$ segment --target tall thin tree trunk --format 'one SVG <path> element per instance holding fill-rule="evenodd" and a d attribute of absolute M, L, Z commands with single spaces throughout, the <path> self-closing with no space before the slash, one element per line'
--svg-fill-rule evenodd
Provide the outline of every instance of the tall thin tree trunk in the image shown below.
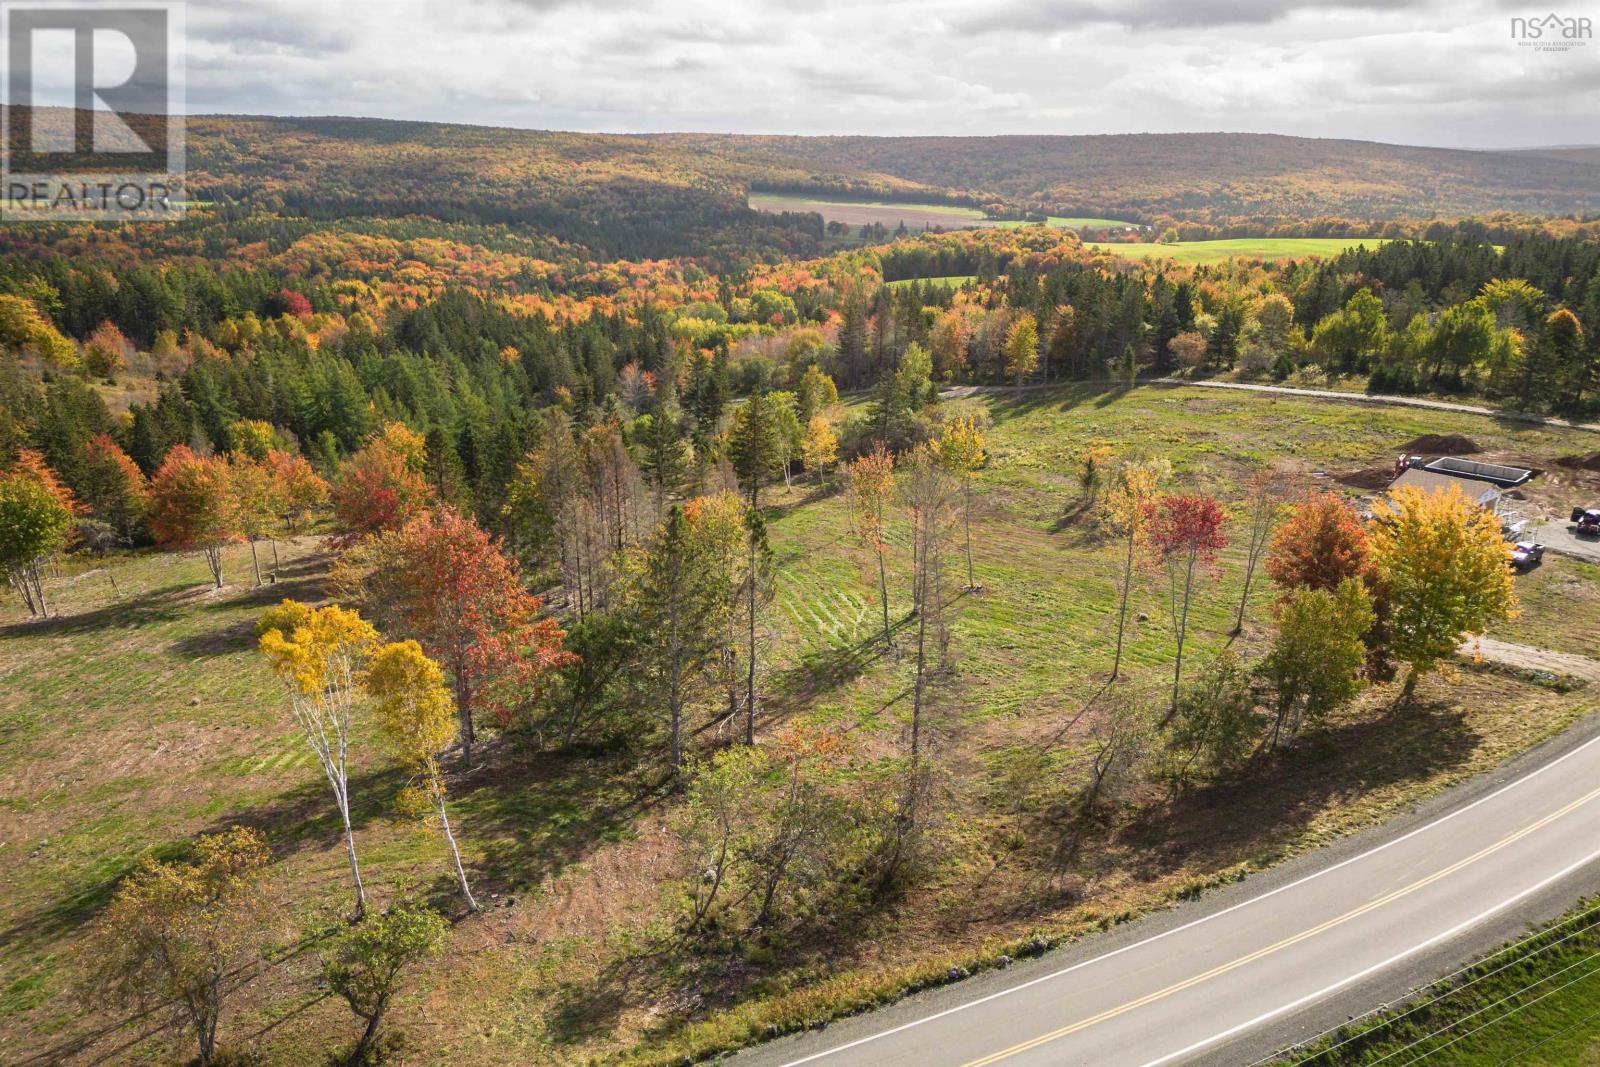
<path fill-rule="evenodd" d="M 881 546 L 877 551 L 880 574 L 880 597 L 884 637 L 886 645 L 892 644 L 888 607 L 886 568 L 883 552 Z"/>
<path fill-rule="evenodd" d="M 259 588 L 263 584 L 257 551 L 257 546 L 256 539 L 252 537 L 249 539 L 255 582 L 255 586 Z"/>
<path fill-rule="evenodd" d="M 757 628 L 757 545 L 753 531 L 750 537 L 750 552 L 748 576 L 747 616 L 748 634 L 747 675 L 746 744 L 753 745 L 755 741 L 755 721 L 757 710 L 757 692 L 756 688 L 757 658 L 756 634 Z"/>
<path fill-rule="evenodd" d="M 28 574 L 31 579 L 33 587 L 33 598 L 37 604 L 37 615 L 47 618 L 49 613 L 42 581 L 42 572 L 37 560 L 28 566 Z"/>
<path fill-rule="evenodd" d="M 449 846 L 461 889 L 471 911 L 478 911 L 479 907 L 472 893 L 464 870 L 455 838 L 448 818 L 443 790 L 435 779 L 433 784 L 434 800 L 444 834 Z"/>
<path fill-rule="evenodd" d="M 344 829 L 348 860 L 351 870 L 355 893 L 355 908 L 354 919 L 359 920 L 365 916 L 365 902 L 364 886 L 359 868 L 349 811 L 348 786 L 346 781 L 341 780 L 337 795 L 339 807 Z"/>
<path fill-rule="evenodd" d="M 668 619 L 670 664 L 669 674 L 670 756 L 672 770 L 675 774 L 683 768 L 681 730 L 682 719 L 681 676 L 681 660 L 682 652 L 679 640 L 678 614 L 679 610 L 677 584 L 674 580 Z"/>
<path fill-rule="evenodd" d="M 1196 556 L 1195 552 L 1191 551 L 1187 565 L 1181 613 L 1177 622 L 1176 654 L 1171 705 L 1161 724 L 1163 728 L 1168 725 L 1177 714 L 1180 691 L 1181 673 L 1186 636 L 1187 618 L 1192 592 L 1192 579 Z"/>
<path fill-rule="evenodd" d="M 1111 680 L 1116 682 L 1120 675 L 1120 662 L 1123 651 L 1127 610 L 1130 597 L 1133 565 L 1136 538 L 1134 529 L 1130 527 L 1128 536 L 1126 556 L 1122 582 L 1114 663 Z"/>
<path fill-rule="evenodd" d="M 964 479 L 963 496 L 964 501 L 963 514 L 965 541 L 965 547 L 968 571 L 968 581 L 967 586 L 969 590 L 976 589 L 974 573 L 970 520 L 971 508 L 971 477 L 969 472 Z"/>
<path fill-rule="evenodd" d="M 926 665 L 926 648 L 927 610 L 918 613 L 917 655 L 913 691 L 913 708 L 911 728 L 911 764 L 914 772 L 920 756 L 922 707 L 925 689 Z M 926 582 L 925 574 L 921 581 Z"/>

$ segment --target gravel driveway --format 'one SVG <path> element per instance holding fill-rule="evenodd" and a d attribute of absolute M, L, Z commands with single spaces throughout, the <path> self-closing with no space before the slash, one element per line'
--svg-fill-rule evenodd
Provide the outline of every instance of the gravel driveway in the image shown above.
<path fill-rule="evenodd" d="M 1545 545 L 1550 551 L 1594 562 L 1600 562 L 1600 538 L 1588 537 L 1577 537 L 1574 525 L 1569 521 L 1559 520 L 1545 523 L 1535 528 L 1531 534 L 1533 539 Z"/>

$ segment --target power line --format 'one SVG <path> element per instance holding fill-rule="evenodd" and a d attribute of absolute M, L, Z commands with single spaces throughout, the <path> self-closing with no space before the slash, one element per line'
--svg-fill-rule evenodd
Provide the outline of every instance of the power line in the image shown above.
<path fill-rule="evenodd" d="M 1463 1040 L 1509 1018 L 1519 1012 L 1559 992 L 1600 972 L 1600 966 L 1591 969 L 1578 977 L 1564 984 L 1546 992 L 1535 998 L 1523 1004 L 1518 1005 L 1499 1017 L 1491 1020 L 1468 1032 L 1457 1037 L 1434 1049 L 1428 1050 L 1416 1058 L 1407 1062 L 1403 1067 L 1409 1067 L 1413 1064 L 1419 1063 L 1435 1053 L 1442 1051 Z M 1536 982 L 1518 992 L 1524 992 L 1541 983 Z M 1600 951 L 1585 958 L 1590 959 L 1600 956 Z M 1507 997 L 1496 1003 L 1502 1003 Z M 1439 1033 L 1449 1029 L 1445 1027 Z M 1541 982 L 1548 979 L 1540 979 Z M 1555 972 L 1559 974 L 1563 972 Z"/>
<path fill-rule="evenodd" d="M 1595 930 L 1600 922 L 1574 931 L 1459 984 L 1382 1021 L 1371 1029 L 1351 1036 L 1296 1061 L 1291 1067 L 1302 1067 L 1353 1042 L 1366 1038 L 1379 1029 L 1391 1026 L 1412 1014 L 1437 1003 L 1538 954 L 1546 952 L 1582 934 Z M 1527 936 L 1453 972 L 1430 985 L 1450 982 L 1469 971 L 1498 957 L 1515 951 L 1570 924 L 1600 916 L 1600 904 L 1584 913 L 1570 917 Z M 1381 1005 L 1349 1021 L 1327 1029 L 1287 1049 L 1275 1052 L 1249 1066 L 1261 1067 L 1357 1022 L 1387 1009 L 1387 1005 Z"/>
<path fill-rule="evenodd" d="M 1582 1025 L 1600 1017 L 1600 1009 L 1579 1019 L 1561 1030 L 1547 1036 L 1521 1049 L 1499 1062 L 1495 1067 L 1505 1067 L 1524 1055 L 1557 1038 L 1565 1035 Z"/>

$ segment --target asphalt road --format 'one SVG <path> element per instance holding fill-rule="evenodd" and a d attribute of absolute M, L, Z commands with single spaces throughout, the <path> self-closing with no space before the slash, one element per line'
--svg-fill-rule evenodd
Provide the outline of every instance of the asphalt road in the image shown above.
<path fill-rule="evenodd" d="M 1600 740 L 1593 721 L 1486 777 L 1471 782 L 1378 831 L 1292 862 L 1199 902 L 1079 946 L 905 1000 L 889 1008 L 770 1043 L 733 1058 L 740 1067 L 866 1067 L 978 1067 L 989 1064 L 1153 1067 L 1176 1063 L 1241 1064 L 1436 978 L 1470 955 L 1493 947 L 1528 921 L 1556 915 L 1600 878 Z"/>

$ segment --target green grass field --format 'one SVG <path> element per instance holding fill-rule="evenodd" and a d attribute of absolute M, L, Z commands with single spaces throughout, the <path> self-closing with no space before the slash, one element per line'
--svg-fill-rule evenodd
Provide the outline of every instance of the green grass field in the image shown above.
<path fill-rule="evenodd" d="M 683 872 L 667 826 L 677 800 L 649 753 L 570 756 L 500 745 L 483 771 L 452 784 L 455 828 L 486 914 L 458 922 L 443 958 L 420 975 L 393 1010 L 393 1026 L 434 1062 L 577 1064 L 644 1042 L 634 1062 L 669 1063 L 880 1000 L 956 965 L 977 966 L 1033 936 L 1073 937 L 1367 825 L 1547 737 L 1593 705 L 1593 699 L 1478 670 L 1424 682 L 1415 711 L 1389 715 L 1390 691 L 1377 689 L 1232 787 L 1174 795 L 1153 784 L 1074 861 L 1069 893 L 1052 891 L 1057 803 L 1074 790 L 1090 741 L 1079 717 L 1110 671 L 1116 553 L 1085 516 L 1076 473 L 1085 448 L 1139 442 L 1169 455 L 1181 484 L 1234 499 L 1249 467 L 1289 453 L 1331 476 L 1383 464 L 1421 433 L 1468 433 L 1484 447 L 1543 461 L 1587 445 L 1588 436 L 1477 417 L 1175 387 L 1118 391 L 1072 386 L 974 397 L 992 420 L 989 466 L 978 476 L 973 525 L 979 591 L 961 596 L 953 637 L 962 686 L 939 728 L 950 812 L 933 869 L 891 909 L 855 928 L 786 944 L 776 954 L 701 959 L 673 939 L 672 887 Z M 80 998 L 89 924 L 140 856 L 172 853 L 198 833 L 242 822 L 263 828 L 277 854 L 269 920 L 283 951 L 235 999 L 223 1022 L 224 1045 L 253 1048 L 270 1067 L 306 1064 L 353 1031 L 350 1015 L 318 987 L 299 936 L 309 913 L 332 914 L 347 903 L 345 860 L 325 786 L 253 644 L 252 621 L 278 597 L 321 598 L 329 555 L 310 537 L 285 548 L 281 583 L 252 589 L 245 549 L 230 550 L 226 590 L 211 592 L 199 558 L 141 552 L 70 567 L 52 583 L 60 617 L 29 623 L 12 603 L 0 608 L 0 827 L 0 1060 L 24 1050 L 49 1063 L 168 1063 L 187 1051 L 187 1036 Z M 866 755 L 895 751 L 905 725 L 910 660 L 880 647 L 868 562 L 851 546 L 838 491 L 805 478 L 771 492 L 769 530 L 780 567 L 766 674 L 766 732 L 798 720 L 839 726 Z M 412 893 L 456 909 L 443 842 L 393 810 L 398 774 L 364 736 L 352 757 L 356 831 L 370 890 L 378 904 Z M 1248 658 L 1264 649 L 1271 589 L 1258 582 L 1243 637 L 1228 637 L 1242 585 L 1237 547 L 1200 589 L 1190 647 L 1196 666 L 1229 644 Z M 1164 685 L 1172 652 L 1165 593 L 1154 580 L 1137 590 L 1127 656 L 1138 685 Z M 1517 632 L 1531 641 L 1570 617 L 1558 589 L 1586 573 L 1552 556 Z M 908 618 L 908 536 L 897 512 L 891 530 L 891 616 Z"/>
<path fill-rule="evenodd" d="M 1424 1063 L 1468 1067 L 1567 1067 L 1600 1065 L 1600 906 L 1589 900 L 1534 935 L 1516 940 L 1393 1010 L 1362 1019 L 1276 1060 L 1274 1067 L 1356 1067 L 1381 1063 Z"/>
<path fill-rule="evenodd" d="M 1091 242 L 1088 247 L 1123 257 L 1145 260 L 1170 258 L 1181 264 L 1194 265 L 1216 263 L 1235 258 L 1277 259 L 1307 257 L 1331 257 L 1347 249 L 1363 245 L 1371 249 L 1386 242 L 1380 239 L 1316 238 L 1242 238 L 1225 240 L 1176 242 L 1163 244 L 1146 242 L 1134 243 Z"/>
<path fill-rule="evenodd" d="M 822 215 L 825 221 L 840 221 L 855 227 L 877 223 L 894 229 L 903 223 L 910 229 L 920 229 L 925 226 L 951 228 L 981 226 L 1011 228 L 1030 224 L 1019 221 L 988 220 L 979 209 L 951 204 L 861 200 L 783 194 L 751 193 L 748 202 L 752 209 L 770 212 L 815 212 Z M 1045 222 L 1050 226 L 1073 229 L 1098 228 L 1115 228 L 1135 225 L 1121 220 L 1080 217 L 1052 217 Z"/>
<path fill-rule="evenodd" d="M 887 283 L 890 288 L 904 288 L 912 285 L 937 286 L 947 288 L 958 288 L 976 279 L 976 275 L 960 275 L 958 276 L 945 276 L 910 279 L 903 279 Z"/>

